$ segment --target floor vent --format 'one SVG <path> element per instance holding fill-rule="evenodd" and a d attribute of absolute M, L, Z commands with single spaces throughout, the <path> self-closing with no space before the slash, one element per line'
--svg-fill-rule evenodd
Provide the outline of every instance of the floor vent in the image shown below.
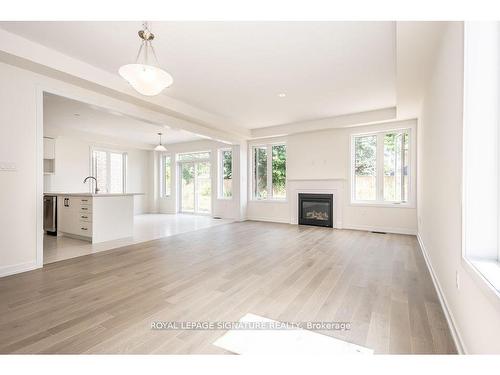
<path fill-rule="evenodd" d="M 371 233 L 378 234 L 388 234 L 385 232 L 375 231 L 371 231 Z"/>

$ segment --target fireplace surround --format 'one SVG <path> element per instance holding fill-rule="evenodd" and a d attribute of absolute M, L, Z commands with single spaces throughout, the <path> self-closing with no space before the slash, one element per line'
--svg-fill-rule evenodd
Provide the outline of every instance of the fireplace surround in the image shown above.
<path fill-rule="evenodd" d="M 333 194 L 321 194 L 299 193 L 298 196 L 298 225 L 309 225 L 327 227 L 333 227 Z"/>

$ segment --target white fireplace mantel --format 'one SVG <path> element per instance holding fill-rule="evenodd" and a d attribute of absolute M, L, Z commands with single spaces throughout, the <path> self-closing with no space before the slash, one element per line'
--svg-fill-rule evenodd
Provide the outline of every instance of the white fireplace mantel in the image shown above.
<path fill-rule="evenodd" d="M 333 194 L 333 227 L 337 229 L 342 229 L 342 210 L 343 204 L 345 179 L 287 179 L 288 190 L 290 195 L 290 224 L 298 224 L 298 193 L 324 194 Z"/>

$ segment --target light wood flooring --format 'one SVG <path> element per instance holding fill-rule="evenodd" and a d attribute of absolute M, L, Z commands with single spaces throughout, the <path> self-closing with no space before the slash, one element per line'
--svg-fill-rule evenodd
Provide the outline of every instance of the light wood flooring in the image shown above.
<path fill-rule="evenodd" d="M 157 331 L 149 329 L 152 321 L 236 321 L 248 312 L 279 321 L 351 321 L 352 328 L 348 331 L 320 331 L 337 338 L 374 349 L 376 353 L 456 353 L 449 330 L 425 263 L 414 236 L 396 235 L 247 221 L 227 224 L 50 264 L 41 269 L 0 279 L 0 353 L 164 353 L 168 354 L 209 353 L 226 353 L 211 344 L 225 331 Z"/>

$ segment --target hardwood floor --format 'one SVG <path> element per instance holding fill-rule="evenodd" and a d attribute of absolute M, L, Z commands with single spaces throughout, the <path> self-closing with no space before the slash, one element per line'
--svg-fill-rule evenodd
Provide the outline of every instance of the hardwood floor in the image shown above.
<path fill-rule="evenodd" d="M 351 321 L 351 331 L 320 331 L 325 334 L 374 349 L 376 353 L 456 353 L 449 330 L 415 236 L 374 234 L 369 232 L 330 229 L 248 221 L 223 225 L 50 264 L 41 269 L 0 279 L 0 353 L 225 353 L 211 344 L 225 331 L 166 331 L 150 330 L 152 321 L 237 321 L 248 312 L 281 321 Z"/>

